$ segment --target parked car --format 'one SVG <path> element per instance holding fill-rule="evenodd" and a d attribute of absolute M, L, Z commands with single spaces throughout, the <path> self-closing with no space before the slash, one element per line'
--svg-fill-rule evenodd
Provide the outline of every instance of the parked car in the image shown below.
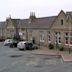
<path fill-rule="evenodd" d="M 1 39 L 0 37 L 0 42 L 2 42 L 6 40 L 2 38 Z"/>
<path fill-rule="evenodd" d="M 31 42 L 29 41 L 22 41 L 18 43 L 17 46 L 19 50 L 29 50 L 38 49 L 38 46 L 37 46 Z"/>
<path fill-rule="evenodd" d="M 6 39 L 4 42 L 5 47 L 6 46 L 9 46 L 13 41 L 13 39 Z"/>
<path fill-rule="evenodd" d="M 32 50 L 33 48 L 33 43 L 31 42 L 26 42 L 25 44 L 26 50 Z"/>
<path fill-rule="evenodd" d="M 20 41 L 17 45 L 18 49 L 21 50 L 25 50 L 26 49 L 25 45 L 26 41 Z"/>
<path fill-rule="evenodd" d="M 11 42 L 9 46 L 12 47 L 10 48 L 17 47 L 17 45 L 19 41 L 15 40 L 13 40 L 12 43 Z"/>

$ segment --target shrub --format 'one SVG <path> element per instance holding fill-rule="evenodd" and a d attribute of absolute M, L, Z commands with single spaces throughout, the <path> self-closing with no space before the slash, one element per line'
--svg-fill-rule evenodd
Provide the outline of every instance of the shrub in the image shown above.
<path fill-rule="evenodd" d="M 20 35 L 14 35 L 13 40 L 19 40 L 17 41 L 21 40 Z"/>
<path fill-rule="evenodd" d="M 62 51 L 64 51 L 64 47 L 62 46 L 60 46 L 59 50 Z"/>
<path fill-rule="evenodd" d="M 49 49 L 54 49 L 54 45 L 53 44 L 49 44 Z"/>

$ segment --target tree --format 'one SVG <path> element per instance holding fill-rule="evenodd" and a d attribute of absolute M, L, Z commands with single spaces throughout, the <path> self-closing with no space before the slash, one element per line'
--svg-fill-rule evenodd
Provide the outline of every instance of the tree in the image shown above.
<path fill-rule="evenodd" d="M 20 35 L 17 35 L 15 34 L 13 38 L 14 40 L 18 40 L 19 42 L 20 38 L 21 40 Z"/>

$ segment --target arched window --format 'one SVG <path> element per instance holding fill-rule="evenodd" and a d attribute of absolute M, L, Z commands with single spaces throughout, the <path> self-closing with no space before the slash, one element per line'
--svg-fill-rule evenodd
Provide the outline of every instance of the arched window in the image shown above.
<path fill-rule="evenodd" d="M 61 25 L 63 25 L 63 19 L 61 19 Z"/>

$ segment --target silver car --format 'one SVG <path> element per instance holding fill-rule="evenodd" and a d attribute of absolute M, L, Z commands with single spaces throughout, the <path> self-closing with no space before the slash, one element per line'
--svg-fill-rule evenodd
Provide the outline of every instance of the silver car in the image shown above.
<path fill-rule="evenodd" d="M 29 50 L 38 49 L 38 46 L 29 41 L 22 41 L 18 43 L 17 46 L 19 50 Z"/>
<path fill-rule="evenodd" d="M 13 39 L 6 39 L 4 42 L 5 47 L 6 46 L 10 45 L 13 41 Z"/>
<path fill-rule="evenodd" d="M 17 48 L 20 50 L 25 50 L 26 49 L 25 44 L 27 41 L 22 41 L 17 44 Z"/>

